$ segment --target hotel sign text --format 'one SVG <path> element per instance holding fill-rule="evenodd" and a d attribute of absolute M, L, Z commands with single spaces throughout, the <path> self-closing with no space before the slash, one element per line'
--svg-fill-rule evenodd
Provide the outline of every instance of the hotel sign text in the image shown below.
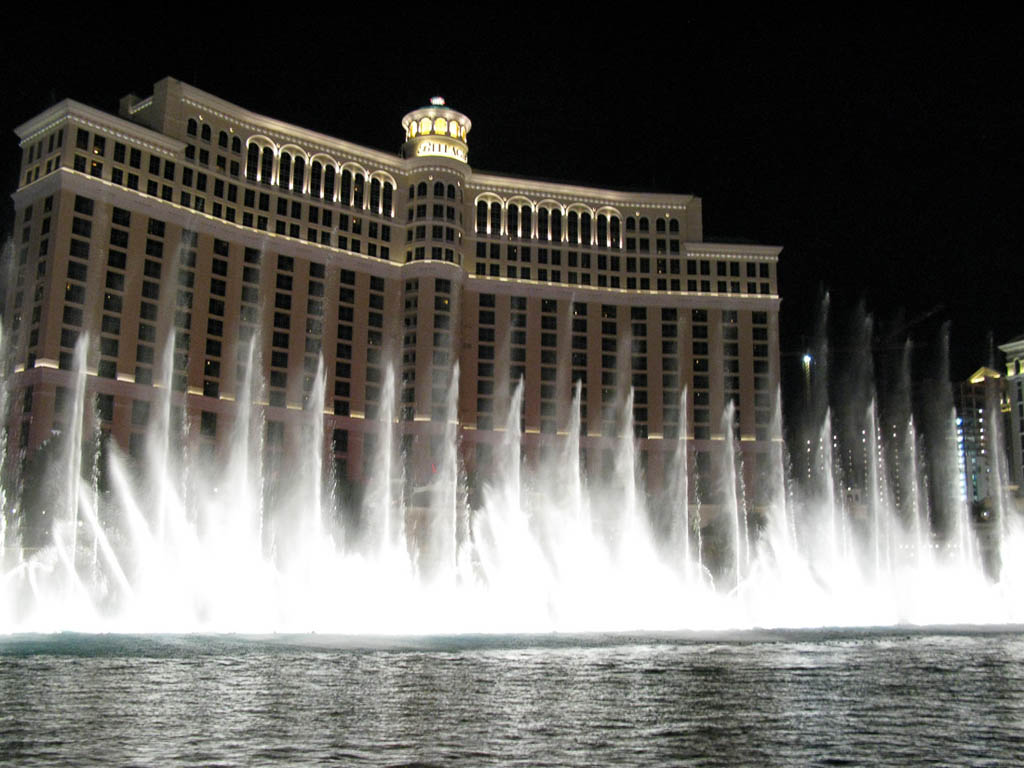
<path fill-rule="evenodd" d="M 467 162 L 466 150 L 456 145 L 443 141 L 432 139 L 420 142 L 417 146 L 415 152 L 416 156 L 434 156 L 449 157 L 463 162 Z"/>

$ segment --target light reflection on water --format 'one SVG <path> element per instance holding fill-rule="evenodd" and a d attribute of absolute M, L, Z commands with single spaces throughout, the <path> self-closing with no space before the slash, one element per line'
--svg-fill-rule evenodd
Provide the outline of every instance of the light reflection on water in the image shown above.
<path fill-rule="evenodd" d="M 14 636 L 0 639 L 0 755 L 20 764 L 133 764 L 234 765 L 270 764 L 459 765 L 645 765 L 684 762 L 703 765 L 968 763 L 1015 764 L 1024 752 L 1024 634 L 1017 627 L 1001 632 L 889 630 L 742 633 L 729 635 L 478 636 L 419 638 L 172 636 Z"/>

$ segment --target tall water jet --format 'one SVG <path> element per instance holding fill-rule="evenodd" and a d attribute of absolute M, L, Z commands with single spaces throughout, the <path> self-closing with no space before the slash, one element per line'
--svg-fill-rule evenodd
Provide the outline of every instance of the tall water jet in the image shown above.
<path fill-rule="evenodd" d="M 637 484 L 636 448 L 634 432 L 634 388 L 630 386 L 623 406 L 620 429 L 615 452 L 614 467 L 614 474 L 616 490 L 622 493 L 615 529 L 619 532 L 620 539 L 618 549 L 620 554 L 624 548 L 632 545 L 636 536 L 641 535 L 646 523 L 638 503 Z"/>
<path fill-rule="evenodd" d="M 367 550 L 369 554 L 379 554 L 396 549 L 404 534 L 403 514 L 400 490 L 404 484 L 400 463 L 397 456 L 396 425 L 396 406 L 395 371 L 390 361 L 385 368 L 384 383 L 381 390 L 376 447 L 373 463 L 375 470 L 369 481 L 364 500 L 365 517 L 367 521 Z"/>
<path fill-rule="evenodd" d="M 567 474 L 566 494 L 567 498 L 566 503 L 571 519 L 577 523 L 584 522 L 589 525 L 589 520 L 584 516 L 583 482 L 580 444 L 583 426 L 581 420 L 582 382 L 578 380 L 574 384 L 566 439 L 564 443 L 562 466 Z"/>
<path fill-rule="evenodd" d="M 690 537 L 689 484 L 689 460 L 686 427 L 687 387 L 683 386 L 679 401 L 679 431 L 671 458 L 668 476 L 668 503 L 670 519 L 669 531 L 670 551 L 674 557 L 678 557 L 683 577 L 686 582 L 692 582 L 697 577 Z"/>
<path fill-rule="evenodd" d="M 78 589 L 79 576 L 77 570 L 79 519 L 79 505 L 82 465 L 82 449 L 85 414 L 85 395 L 87 378 L 86 363 L 88 344 L 88 334 L 80 334 L 74 349 L 72 373 L 75 383 L 70 424 L 66 439 L 64 464 L 65 480 L 65 509 L 64 518 L 66 530 L 66 544 L 58 543 L 58 551 L 64 550 L 71 579 L 73 591 Z"/>
<path fill-rule="evenodd" d="M 740 584 L 748 571 L 749 563 L 749 534 L 746 508 L 738 491 L 739 474 L 737 470 L 737 455 L 734 438 L 735 426 L 735 403 L 730 399 L 723 413 L 721 424 L 723 443 L 721 462 L 721 484 L 722 510 L 728 519 L 732 536 L 732 575 L 736 585 Z"/>
<path fill-rule="evenodd" d="M 974 570 L 977 566 L 979 561 L 978 542 L 972 526 L 971 513 L 965 488 L 962 495 L 956 487 L 947 490 L 953 495 L 955 507 L 953 532 L 951 540 L 955 549 L 954 561 L 963 569 Z M 955 409 L 951 409 L 947 425 L 946 449 L 944 453 L 948 460 L 960 464 L 961 472 L 966 476 L 966 469 L 960 463 L 961 459 L 957 450 L 956 415 Z"/>
<path fill-rule="evenodd" d="M 918 439 L 916 427 L 913 417 L 910 417 L 907 425 L 905 443 L 906 467 L 904 471 L 907 498 L 904 504 L 909 520 L 911 542 L 909 546 L 912 561 L 923 566 L 931 562 L 932 553 L 929 518 L 926 497 L 921 492 L 919 475 L 915 470 L 918 465 Z"/>
<path fill-rule="evenodd" d="M 455 584 L 458 572 L 460 521 L 459 504 L 459 471 L 457 414 L 459 367 L 457 362 L 452 366 L 443 411 L 443 421 L 440 427 L 440 434 L 431 434 L 431 474 L 427 487 L 414 491 L 414 506 L 424 525 L 424 529 L 417 556 L 417 564 L 420 575 L 428 582 L 450 587 Z"/>
<path fill-rule="evenodd" d="M 875 398 L 868 405 L 865 419 L 866 451 L 865 469 L 867 474 L 866 481 L 868 492 L 868 511 L 871 529 L 872 571 L 876 580 L 891 572 L 891 534 L 887 488 L 882 467 L 883 461 L 880 443 L 880 429 Z"/>
<path fill-rule="evenodd" d="M 324 411 L 326 379 L 322 354 L 319 356 L 315 375 L 305 408 L 308 425 L 308 435 L 305 440 L 306 457 L 303 463 L 307 473 L 303 485 L 310 489 L 310 493 L 307 524 L 309 541 L 317 542 L 324 538 L 324 501 L 323 478 L 324 436 Z"/>
<path fill-rule="evenodd" d="M 231 507 L 236 514 L 232 523 L 233 533 L 250 547 L 258 548 L 262 547 L 264 500 L 263 496 L 264 480 L 262 473 L 264 444 L 262 409 L 256 408 L 254 404 L 264 398 L 261 387 L 262 379 L 258 374 L 259 354 L 259 335 L 253 335 L 245 346 L 245 354 L 243 367 L 244 375 L 239 383 L 237 396 L 238 414 L 233 424 L 229 447 L 227 474 L 235 486 L 235 492 L 245 493 L 245 503 Z"/>

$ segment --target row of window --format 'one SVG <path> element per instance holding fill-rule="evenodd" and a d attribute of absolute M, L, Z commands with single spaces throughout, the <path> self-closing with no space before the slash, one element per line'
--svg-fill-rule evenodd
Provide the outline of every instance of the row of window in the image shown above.
<path fill-rule="evenodd" d="M 370 178 L 368 186 L 366 177 L 360 172 L 353 172 L 347 168 L 337 169 L 334 165 L 315 160 L 309 164 L 309 175 L 307 180 L 305 158 L 300 155 L 293 156 L 287 152 L 276 154 L 272 148 L 250 143 L 247 155 L 246 176 L 248 180 L 268 185 L 275 184 L 283 189 L 336 203 L 361 209 L 365 207 L 371 211 L 389 217 L 394 215 L 393 197 L 394 185 L 390 180 L 382 180 L 375 176 Z"/>

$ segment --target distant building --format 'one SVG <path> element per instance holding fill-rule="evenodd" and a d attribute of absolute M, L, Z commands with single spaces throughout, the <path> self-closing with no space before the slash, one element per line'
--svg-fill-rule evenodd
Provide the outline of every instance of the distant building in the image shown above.
<path fill-rule="evenodd" d="M 987 367 L 981 367 L 966 381 L 955 386 L 954 390 L 961 492 L 963 500 L 975 504 L 983 502 L 991 497 L 997 480 L 998 461 L 1002 453 L 999 449 L 1000 432 L 1005 432 L 1003 422 L 1007 403 L 1006 392 L 1006 380 L 1001 377 L 999 372 Z"/>
<path fill-rule="evenodd" d="M 1007 406 L 1009 415 L 1007 432 L 1011 478 L 1019 490 L 1024 487 L 1024 335 L 1020 335 L 999 347 L 1006 357 Z"/>
<path fill-rule="evenodd" d="M 575 384 L 582 386 L 582 453 L 597 472 L 629 415 L 649 479 L 659 484 L 681 431 L 701 468 L 723 439 L 723 414 L 729 401 L 736 404 L 736 435 L 751 459 L 761 459 L 782 440 L 772 422 L 779 377 L 778 247 L 704 242 L 700 198 L 689 195 L 615 191 L 476 171 L 468 163 L 470 120 L 437 99 L 403 118 L 401 153 L 375 150 L 257 114 L 173 79 L 164 79 L 145 97 L 125 96 L 117 116 L 66 99 L 16 128 L 23 154 L 15 200 L 15 236 L 2 303 L 9 344 L 9 444 L 30 451 L 68 423 L 73 347 L 83 332 L 93 341 L 86 365 L 101 429 L 134 455 L 140 451 L 158 385 L 166 376 L 186 411 L 199 449 L 216 455 L 234 419 L 250 340 L 257 339 L 265 387 L 266 446 L 286 452 L 301 443 L 303 408 L 324 408 L 326 445 L 343 477 L 364 477 L 392 367 L 403 447 L 417 478 L 429 472 L 444 425 L 453 364 L 459 363 L 457 414 L 466 468 L 491 460 L 514 384 L 525 381 L 522 421 L 526 454 L 537 457 L 547 437 L 567 433 Z M 327 377 L 325 403 L 309 403 L 321 355 Z M 609 153 L 644 139 L 609 137 Z M 173 338 L 172 370 L 163 370 L 163 348 Z M 632 387 L 632 413 L 622 412 Z"/>

